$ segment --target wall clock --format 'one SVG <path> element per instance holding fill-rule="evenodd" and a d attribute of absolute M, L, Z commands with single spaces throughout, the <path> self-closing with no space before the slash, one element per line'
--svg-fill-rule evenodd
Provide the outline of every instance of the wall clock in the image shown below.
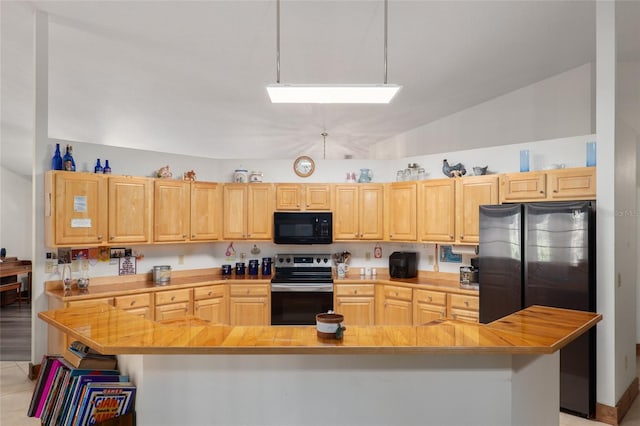
<path fill-rule="evenodd" d="M 313 173 L 315 169 L 315 165 L 313 160 L 308 156 L 299 156 L 294 162 L 293 167 L 294 171 L 298 176 L 303 177 L 308 177 Z"/>

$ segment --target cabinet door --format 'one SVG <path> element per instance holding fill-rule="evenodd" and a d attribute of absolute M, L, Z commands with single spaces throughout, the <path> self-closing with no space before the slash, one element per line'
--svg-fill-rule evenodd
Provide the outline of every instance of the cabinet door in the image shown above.
<path fill-rule="evenodd" d="M 50 208 L 49 216 L 56 215 L 50 232 L 53 232 L 52 245 L 70 245 L 104 244 L 107 228 L 107 206 L 106 179 L 101 175 L 85 173 L 57 172 L 51 172 L 47 175 L 53 182 L 54 187 L 48 195 L 55 199 L 48 200 Z"/>
<path fill-rule="evenodd" d="M 501 202 L 517 202 L 543 200 L 547 197 L 546 188 L 546 172 L 529 172 L 527 173 L 512 173 L 500 175 L 500 198 Z"/>
<path fill-rule="evenodd" d="M 156 306 L 155 311 L 155 321 L 165 321 L 186 318 L 190 314 L 189 303 L 187 302 L 182 302 L 180 303 L 176 303 L 158 306 Z"/>
<path fill-rule="evenodd" d="M 415 182 L 403 182 L 401 183 L 391 183 L 389 187 L 388 205 L 389 211 L 388 225 L 389 233 L 389 239 L 393 241 L 415 241 L 417 237 L 417 187 Z"/>
<path fill-rule="evenodd" d="M 122 309 L 125 311 L 131 314 L 139 317 L 144 319 L 153 320 L 152 311 L 151 309 L 148 305 L 147 307 L 143 307 L 128 309 Z"/>
<path fill-rule="evenodd" d="M 253 240 L 271 240 L 273 236 L 273 205 L 274 201 L 273 188 L 272 184 L 262 184 L 254 183 L 248 185 L 247 202 L 247 229 L 246 238 Z"/>
<path fill-rule="evenodd" d="M 247 188 L 247 184 L 225 184 L 223 187 L 223 239 L 246 239 L 246 207 L 247 203 L 246 198 Z"/>
<path fill-rule="evenodd" d="M 306 210 L 331 210 L 331 196 L 330 185 L 326 184 L 304 184 L 305 195 L 304 200 Z"/>
<path fill-rule="evenodd" d="M 445 318 L 445 308 L 441 306 L 433 305 L 422 303 L 417 303 L 415 306 L 414 315 L 414 319 L 415 325 L 423 325 L 435 320 Z"/>
<path fill-rule="evenodd" d="M 222 207 L 220 186 L 216 183 L 200 182 L 191 182 L 190 190 L 191 192 L 190 225 L 190 239 L 194 241 L 206 241 L 217 240 L 220 235 L 221 213 L 221 207 Z"/>
<path fill-rule="evenodd" d="M 129 313 L 146 319 L 153 320 L 153 312 L 151 308 L 151 299 L 152 295 L 148 293 L 138 294 L 122 296 L 116 296 L 114 302 L 114 306 Z"/>
<path fill-rule="evenodd" d="M 173 180 L 156 179 L 154 186 L 154 240 L 158 242 L 177 241 L 187 241 L 189 230 L 190 202 L 190 187 L 188 182 Z"/>
<path fill-rule="evenodd" d="M 596 169 L 593 167 L 583 167 L 585 168 L 565 169 L 551 170 L 547 172 L 548 196 L 550 200 L 596 200 Z"/>
<path fill-rule="evenodd" d="M 351 240 L 358 239 L 359 231 L 359 206 L 358 189 L 356 185 L 336 185 L 334 189 L 335 199 L 335 205 L 333 219 L 333 232 L 335 240 Z"/>
<path fill-rule="evenodd" d="M 276 184 L 276 210 L 292 210 L 294 211 L 302 209 L 301 196 L 302 194 L 300 185 L 296 184 Z"/>
<path fill-rule="evenodd" d="M 479 314 L 479 297 L 474 295 L 456 294 L 448 294 L 448 316 L 455 319 L 474 322 L 478 322 Z"/>
<path fill-rule="evenodd" d="M 200 318 L 215 324 L 227 324 L 228 322 L 226 315 L 226 306 L 225 299 L 221 297 L 213 298 L 198 300 L 194 302 L 194 315 Z"/>
<path fill-rule="evenodd" d="M 413 303 L 412 289 L 403 287 L 384 285 L 376 288 L 376 325 L 412 325 Z"/>
<path fill-rule="evenodd" d="M 424 181 L 419 183 L 419 191 L 418 214 L 420 238 L 422 241 L 439 242 L 451 242 L 455 240 L 455 179 L 439 179 L 437 180 Z"/>
<path fill-rule="evenodd" d="M 497 204 L 499 200 L 498 197 L 498 176 L 476 176 L 478 177 L 456 178 L 456 241 L 463 243 L 479 243 L 479 206 L 489 204 Z"/>
<path fill-rule="evenodd" d="M 229 301 L 229 305 L 230 325 L 270 325 L 270 316 L 267 297 L 231 297 Z"/>
<path fill-rule="evenodd" d="M 356 325 L 360 326 L 373 325 L 375 324 L 374 307 L 374 297 L 336 297 L 336 311 L 344 316 L 346 326 L 347 325 Z"/>
<path fill-rule="evenodd" d="M 112 176 L 108 178 L 109 196 L 109 243 L 145 243 L 150 242 L 152 215 L 153 179 L 125 176 Z"/>
<path fill-rule="evenodd" d="M 384 224 L 383 220 L 384 204 L 384 190 L 382 185 L 378 184 L 361 185 L 358 189 L 359 195 L 359 212 L 358 217 L 359 227 L 359 238 L 363 240 L 381 240 L 384 236 Z"/>

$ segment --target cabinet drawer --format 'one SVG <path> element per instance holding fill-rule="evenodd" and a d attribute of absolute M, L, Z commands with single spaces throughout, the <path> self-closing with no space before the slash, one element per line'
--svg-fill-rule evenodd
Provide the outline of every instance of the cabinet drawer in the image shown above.
<path fill-rule="evenodd" d="M 267 296 L 269 292 L 269 288 L 268 285 L 264 285 L 236 284 L 229 284 L 229 292 L 230 296 Z"/>
<path fill-rule="evenodd" d="M 341 284 L 335 286 L 335 296 L 374 296 L 375 292 L 374 284 Z"/>
<path fill-rule="evenodd" d="M 428 303 L 426 304 L 445 306 L 446 304 L 446 293 L 442 292 L 433 291 L 427 290 L 414 290 L 414 296 L 416 301 L 422 303 Z"/>
<path fill-rule="evenodd" d="M 107 298 L 98 298 L 83 300 L 72 301 L 68 302 L 68 307 L 76 307 L 88 305 L 93 305 L 103 303 L 105 303 L 109 305 L 114 306 L 114 299 L 113 297 L 109 297 Z"/>
<path fill-rule="evenodd" d="M 190 301 L 190 289 L 181 289 L 183 290 L 164 291 L 156 293 L 155 297 L 155 301 L 156 305 L 162 305 L 171 303 L 186 302 Z"/>
<path fill-rule="evenodd" d="M 130 309 L 134 308 L 150 306 L 151 298 L 150 294 L 135 294 L 137 295 L 119 296 L 115 298 L 115 307 L 123 309 Z"/>
<path fill-rule="evenodd" d="M 479 319 L 479 315 L 477 311 L 472 311 L 461 309 L 451 309 L 449 316 L 454 319 L 463 321 L 474 322 L 478 323 Z"/>
<path fill-rule="evenodd" d="M 476 311 L 479 310 L 479 297 L 477 296 L 466 295 L 456 294 L 450 294 L 450 307 L 459 309 Z"/>
<path fill-rule="evenodd" d="M 211 298 L 224 297 L 224 285 L 212 285 L 210 286 L 199 287 L 194 289 L 194 300 L 198 300 Z"/>
<path fill-rule="evenodd" d="M 383 291 L 385 298 L 389 298 L 401 300 L 412 301 L 412 295 L 413 289 L 409 288 L 385 285 Z"/>

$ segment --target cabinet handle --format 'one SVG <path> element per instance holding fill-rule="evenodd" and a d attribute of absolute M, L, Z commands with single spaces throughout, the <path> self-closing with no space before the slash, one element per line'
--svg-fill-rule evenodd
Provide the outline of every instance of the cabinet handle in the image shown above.
<path fill-rule="evenodd" d="M 539 194 L 544 194 L 544 191 L 542 190 L 538 191 L 541 193 Z"/>
<path fill-rule="evenodd" d="M 98 240 L 102 240 L 103 238 L 103 236 L 102 235 L 98 235 L 97 238 Z"/>
<path fill-rule="evenodd" d="M 558 193 L 558 190 L 556 189 L 552 192 L 557 193 Z"/>
<path fill-rule="evenodd" d="M 464 235 L 460 235 L 460 240 L 463 240 L 464 239 Z"/>
<path fill-rule="evenodd" d="M 193 234 L 192 233 L 191 238 L 195 238 L 196 236 L 197 235 Z"/>
<path fill-rule="evenodd" d="M 358 292 L 357 288 L 354 292 L 354 294 L 357 294 Z"/>
<path fill-rule="evenodd" d="M 134 306 L 135 302 L 135 300 L 134 300 L 130 302 L 130 306 Z"/>
<path fill-rule="evenodd" d="M 354 233 L 354 237 L 358 237 L 358 233 Z"/>
<path fill-rule="evenodd" d="M 113 240 L 114 238 L 114 236 L 110 236 L 110 240 Z"/>
<path fill-rule="evenodd" d="M 428 299 L 431 303 L 432 300 L 432 297 L 430 296 L 429 295 Z"/>
<path fill-rule="evenodd" d="M 452 241 L 454 239 L 454 235 L 450 234 L 449 237 Z"/>
<path fill-rule="evenodd" d="M 183 234 L 182 237 L 185 238 L 186 238 L 186 234 Z"/>
<path fill-rule="evenodd" d="M 175 296 L 172 296 L 171 299 L 171 301 L 174 301 L 175 300 Z"/>
<path fill-rule="evenodd" d="M 464 302 L 465 306 L 469 306 L 469 302 L 467 301 Z"/>
<path fill-rule="evenodd" d="M 210 290 L 207 295 L 210 296 L 212 295 L 212 293 Z"/>

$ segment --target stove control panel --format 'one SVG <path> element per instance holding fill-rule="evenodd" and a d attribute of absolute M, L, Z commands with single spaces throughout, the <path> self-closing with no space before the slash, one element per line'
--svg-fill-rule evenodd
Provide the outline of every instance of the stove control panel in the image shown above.
<path fill-rule="evenodd" d="M 322 266 L 331 267 L 331 254 L 297 254 L 276 254 L 276 267 L 317 267 Z"/>

